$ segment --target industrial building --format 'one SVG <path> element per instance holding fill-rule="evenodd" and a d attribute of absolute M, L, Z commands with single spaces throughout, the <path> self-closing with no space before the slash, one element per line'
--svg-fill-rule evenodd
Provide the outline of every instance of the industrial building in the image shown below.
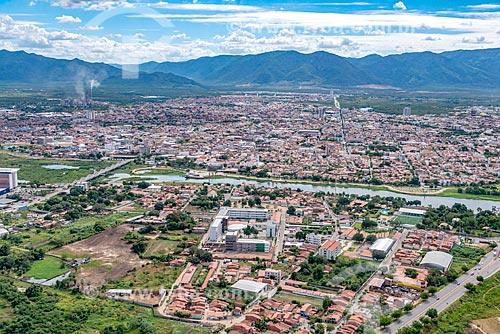
<path fill-rule="evenodd" d="M 443 271 L 447 271 L 450 267 L 453 260 L 453 256 L 447 253 L 439 251 L 429 251 L 424 257 L 420 264 L 421 267 L 432 268 L 437 269 Z"/>
<path fill-rule="evenodd" d="M 385 258 L 391 249 L 394 243 L 394 240 L 389 238 L 380 238 L 379 240 L 378 238 L 370 248 L 371 254 L 372 252 L 372 257 L 376 259 L 381 259 Z"/>
<path fill-rule="evenodd" d="M 267 290 L 267 284 L 259 282 L 248 280 L 240 280 L 230 287 L 235 292 L 244 291 L 242 292 L 256 294 L 258 295 Z"/>
<path fill-rule="evenodd" d="M 18 182 L 17 173 L 20 169 L 6 168 L 0 168 L 0 192 L 7 192 L 14 189 L 18 187 Z"/>

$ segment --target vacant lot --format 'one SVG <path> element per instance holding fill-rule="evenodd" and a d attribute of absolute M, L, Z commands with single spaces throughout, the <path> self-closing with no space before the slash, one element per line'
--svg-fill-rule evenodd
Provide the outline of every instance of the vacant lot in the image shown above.
<path fill-rule="evenodd" d="M 22 246 L 26 248 L 42 248 L 47 251 L 56 247 L 87 238 L 96 233 L 94 226 L 98 222 L 105 228 L 115 226 L 129 218 L 136 216 L 136 213 L 116 213 L 105 216 L 90 216 L 79 219 L 67 225 L 51 229 L 30 229 L 19 234 L 22 240 Z"/>
<path fill-rule="evenodd" d="M 70 160 L 48 159 L 36 159 L 28 157 L 15 156 L 10 154 L 5 151 L 0 151 L 0 166 L 6 168 L 19 168 L 18 179 L 35 182 L 42 184 L 50 184 L 69 183 L 79 179 L 89 174 L 93 173 L 94 169 L 99 170 L 111 165 L 110 162 L 86 160 Z M 63 169 L 55 170 L 42 167 L 48 165 L 64 165 L 74 167 L 78 167 L 78 169 Z"/>
<path fill-rule="evenodd" d="M 183 270 L 183 267 L 171 267 L 160 264 L 149 264 L 129 273 L 125 277 L 112 281 L 105 286 L 108 288 L 117 288 L 128 289 L 132 288 L 137 289 L 151 289 L 156 290 L 161 288 L 168 289 L 170 288 Z"/>
<path fill-rule="evenodd" d="M 116 280 L 124 276 L 130 271 L 134 269 L 138 269 L 147 262 L 138 257 L 135 253 L 131 252 L 131 245 L 121 239 L 128 232 L 138 228 L 136 226 L 125 224 L 107 230 L 91 237 L 62 247 L 53 251 L 54 254 L 72 258 L 90 256 L 91 262 L 89 265 L 85 265 L 78 269 L 77 274 L 77 283 L 83 282 L 85 285 L 100 286 L 104 284 L 109 280 Z"/>
<path fill-rule="evenodd" d="M 59 259 L 55 257 L 51 256 L 47 256 L 42 260 L 33 262 L 31 269 L 24 275 L 27 277 L 33 277 L 37 279 L 50 279 L 63 274 L 69 271 L 69 268 Z"/>
<path fill-rule="evenodd" d="M 276 299 L 288 302 L 296 301 L 302 304 L 308 303 L 316 307 L 317 308 L 322 308 L 322 299 L 312 298 L 305 296 L 297 295 L 289 293 L 283 292 L 281 292 L 273 297 Z"/>
<path fill-rule="evenodd" d="M 482 332 L 486 334 L 495 334 L 500 333 L 500 318 L 494 317 L 496 318 L 482 319 L 473 321 L 474 325 L 481 329 Z"/>

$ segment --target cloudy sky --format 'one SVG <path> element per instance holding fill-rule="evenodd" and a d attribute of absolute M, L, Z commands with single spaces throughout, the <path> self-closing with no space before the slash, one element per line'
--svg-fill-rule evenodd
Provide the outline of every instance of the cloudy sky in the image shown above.
<path fill-rule="evenodd" d="M 449 0 L 420 0 L 394 1 L 376 0 L 342 1 L 311 0 L 307 1 L 235 0 L 148 1 L 144 0 L 0 0 L 0 49 L 21 50 L 58 58 L 74 58 L 111 63 L 137 63 L 151 60 L 162 61 L 178 61 L 205 56 L 258 53 L 274 50 L 295 50 L 306 53 L 322 50 L 345 56 L 358 57 L 373 53 L 385 54 L 419 51 L 441 52 L 446 50 L 487 48 L 500 47 L 500 5 L 493 2 Z"/>

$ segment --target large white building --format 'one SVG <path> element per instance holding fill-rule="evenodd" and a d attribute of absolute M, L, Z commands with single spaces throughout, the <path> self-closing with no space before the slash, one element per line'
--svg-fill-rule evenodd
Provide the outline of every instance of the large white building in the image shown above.
<path fill-rule="evenodd" d="M 277 226 L 275 222 L 271 220 L 270 219 L 267 223 L 266 228 L 266 237 L 268 238 L 272 238 L 276 237 L 276 234 Z"/>
<path fill-rule="evenodd" d="M 429 251 L 424 257 L 420 264 L 421 267 L 434 268 L 443 271 L 447 271 L 451 265 L 453 260 L 453 256 L 447 253 L 440 251 Z"/>
<path fill-rule="evenodd" d="M 267 209 L 251 208 L 234 208 L 222 207 L 218 215 L 224 212 L 227 214 L 223 215 L 231 219 L 250 219 L 267 220 L 269 216 L 269 212 Z"/>
<path fill-rule="evenodd" d="M 220 240 L 222 236 L 222 218 L 220 218 L 216 217 L 211 224 L 209 228 L 209 241 L 214 242 L 216 242 Z"/>
<path fill-rule="evenodd" d="M 230 287 L 234 291 L 242 291 L 246 293 L 250 293 L 258 295 L 267 290 L 268 285 L 264 283 L 248 280 L 240 280 Z"/>
<path fill-rule="evenodd" d="M 386 257 L 386 256 L 389 252 L 394 244 L 394 240 L 389 238 L 380 238 L 379 240 L 378 238 L 370 248 L 371 253 L 374 258 L 382 259 Z"/>
<path fill-rule="evenodd" d="M 238 252 L 242 253 L 265 252 L 267 252 L 266 253 L 270 251 L 270 242 L 269 242 L 265 240 L 257 239 L 253 239 L 239 238 L 236 243 L 236 247 Z"/>
<path fill-rule="evenodd" d="M 14 189 L 18 187 L 18 184 L 17 173 L 19 169 L 7 168 L 0 168 L 0 189 L 5 188 L 9 190 L 10 190 Z"/>

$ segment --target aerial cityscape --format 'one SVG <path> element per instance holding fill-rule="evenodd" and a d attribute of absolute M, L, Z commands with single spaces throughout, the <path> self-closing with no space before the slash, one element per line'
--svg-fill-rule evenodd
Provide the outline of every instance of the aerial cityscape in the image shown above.
<path fill-rule="evenodd" d="M 500 5 L 473 0 L 465 4 L 448 1 L 293 1 L 23 0 L 0 2 L 0 333 L 11 334 L 280 334 L 500 334 Z"/>

